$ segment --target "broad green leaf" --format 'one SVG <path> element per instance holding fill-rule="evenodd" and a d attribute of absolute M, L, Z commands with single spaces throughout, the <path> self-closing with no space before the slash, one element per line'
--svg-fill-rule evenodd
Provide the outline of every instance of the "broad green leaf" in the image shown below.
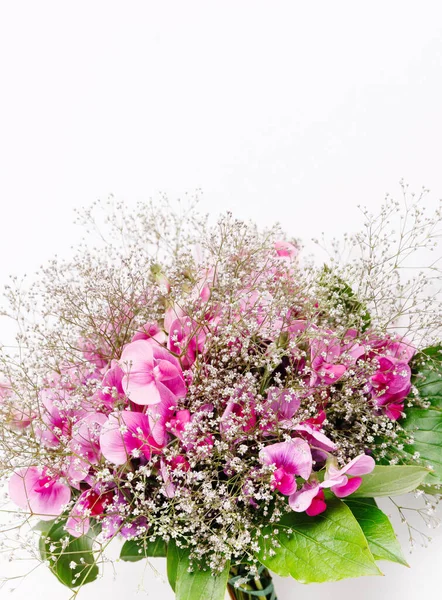
<path fill-rule="evenodd" d="M 224 600 L 229 573 L 230 564 L 226 564 L 225 569 L 219 574 L 215 575 L 209 570 L 198 569 L 196 565 L 193 565 L 194 570 L 189 572 L 190 563 L 189 558 L 189 550 L 177 547 L 175 541 L 171 540 L 168 544 L 167 559 L 167 569 L 169 581 L 175 592 L 176 600 Z"/>
<path fill-rule="evenodd" d="M 52 527 L 46 533 L 42 533 L 39 542 L 39 548 L 42 560 L 47 560 L 51 570 L 61 582 L 68 587 L 73 588 L 93 581 L 97 578 L 99 573 L 92 550 L 93 537 L 86 535 L 76 538 L 68 534 L 64 529 L 65 521 L 61 521 L 52 525 Z"/>
<path fill-rule="evenodd" d="M 386 560 L 408 566 L 403 554 L 395 533 L 389 519 L 377 506 L 375 502 L 372 498 L 359 498 L 355 499 L 351 498 L 345 500 L 345 502 L 352 512 L 359 524 L 368 542 L 372 554 L 375 560 Z"/>
<path fill-rule="evenodd" d="M 405 451 L 411 455 L 418 454 L 423 464 L 430 466 L 434 472 L 428 477 L 427 482 L 434 486 L 442 482 L 442 345 L 425 349 L 416 356 L 412 363 L 413 383 L 418 390 L 422 400 L 429 403 L 429 408 L 412 407 L 406 409 L 406 418 L 400 423 L 408 433 L 413 435 L 414 443 L 405 446 Z"/>
<path fill-rule="evenodd" d="M 166 543 L 161 538 L 157 538 L 154 542 L 142 539 L 132 540 L 128 540 L 123 544 L 120 555 L 120 558 L 125 561 L 136 562 L 147 557 L 166 557 L 167 553 Z"/>
<path fill-rule="evenodd" d="M 375 467 L 372 473 L 363 476 L 363 480 L 361 486 L 352 494 L 352 498 L 357 497 L 367 498 L 371 497 L 394 496 L 405 494 L 416 489 L 428 475 L 429 471 L 423 467 L 411 465 L 379 466 Z"/>
<path fill-rule="evenodd" d="M 185 556 L 184 550 L 177 546 L 175 540 L 171 539 L 168 543 L 167 548 L 167 574 L 169 583 L 175 592 L 178 568 L 181 558 Z"/>
<path fill-rule="evenodd" d="M 341 500 L 334 498 L 327 502 L 327 511 L 315 517 L 310 517 L 305 513 L 290 513 L 284 516 L 278 524 L 265 527 L 262 536 L 257 539 L 261 549 L 257 554 L 258 560 L 274 572 L 282 576 L 291 576 L 303 583 L 319 583 L 329 581 L 336 581 L 346 578 L 381 574 L 370 551 L 367 541 L 360 526 L 350 509 Z M 279 547 L 274 546 L 273 541 L 279 542 Z"/>

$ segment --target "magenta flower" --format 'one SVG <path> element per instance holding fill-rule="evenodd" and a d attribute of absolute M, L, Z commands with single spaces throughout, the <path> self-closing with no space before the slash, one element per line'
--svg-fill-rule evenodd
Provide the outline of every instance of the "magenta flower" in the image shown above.
<path fill-rule="evenodd" d="M 166 336 L 165 332 L 161 329 L 157 323 L 148 322 L 141 327 L 139 329 L 132 338 L 131 342 L 144 339 L 144 340 L 151 339 L 155 340 L 158 344 L 163 345 L 166 341 Z"/>
<path fill-rule="evenodd" d="M 100 436 L 103 425 L 108 421 L 107 416 L 101 413 L 90 413 L 73 426 L 72 431 L 72 438 L 68 445 L 75 456 L 77 456 L 90 465 L 98 464 L 101 455 L 100 444 Z"/>
<path fill-rule="evenodd" d="M 189 410 L 181 410 L 177 411 L 173 417 L 169 419 L 166 425 L 167 430 L 169 430 L 176 437 L 181 440 L 185 431 L 187 425 L 191 420 L 191 414 Z"/>
<path fill-rule="evenodd" d="M 150 459 L 152 452 L 158 451 L 161 446 L 157 443 L 152 435 L 148 416 L 142 413 L 127 411 L 110 413 L 107 421 L 103 427 L 100 436 L 100 446 L 103 456 L 110 462 L 116 465 L 122 465 L 132 458 L 137 458 L 141 456 Z"/>
<path fill-rule="evenodd" d="M 40 393 L 41 409 L 41 419 L 42 425 L 36 426 L 36 432 L 42 444 L 47 447 L 51 448 L 55 448 L 59 446 L 62 440 L 70 438 L 71 435 L 72 423 L 86 415 L 85 409 L 75 409 L 71 407 L 69 395 L 67 390 L 56 390 L 51 392 L 48 388 Z"/>
<path fill-rule="evenodd" d="M 362 482 L 360 475 L 364 475 L 372 472 L 375 466 L 375 461 L 371 456 L 365 455 L 360 455 L 353 459 L 345 466 L 341 469 L 337 469 L 334 465 L 330 465 L 327 470 L 322 485 L 323 488 L 328 487 L 338 498 L 346 497 L 358 489 Z M 348 475 L 353 476 L 350 480 Z"/>
<path fill-rule="evenodd" d="M 204 352 L 204 346 L 206 338 L 206 334 L 196 322 L 188 317 L 182 317 L 173 321 L 170 326 L 168 342 L 168 347 L 170 351 L 180 356 L 181 363 L 185 369 L 190 368 L 193 364 L 198 356 Z"/>
<path fill-rule="evenodd" d="M 107 506 L 111 503 L 114 495 L 112 491 L 102 493 L 94 489 L 89 489 L 82 492 L 74 506 L 66 523 L 66 529 L 72 536 L 77 537 L 87 534 L 90 527 L 90 517 L 98 518 L 103 517 Z"/>
<path fill-rule="evenodd" d="M 117 361 L 112 361 L 111 366 L 104 375 L 100 387 L 95 394 L 95 397 L 101 405 L 108 409 L 112 410 L 116 403 L 122 400 L 124 401 L 126 397 L 124 393 L 122 382 L 124 375 L 124 373 Z"/>
<path fill-rule="evenodd" d="M 58 476 L 50 475 L 46 468 L 42 469 L 35 467 L 25 467 L 15 472 L 12 476 L 9 482 L 9 496 L 14 503 L 21 508 L 39 516 L 43 520 L 50 520 L 61 514 L 65 506 L 69 503 L 71 496 L 71 491 L 68 485 L 61 482 Z"/>
<path fill-rule="evenodd" d="M 290 421 L 298 410 L 301 402 L 299 397 L 288 389 L 270 388 L 267 391 L 268 401 L 269 403 L 268 408 L 275 413 L 279 421 Z"/>
<path fill-rule="evenodd" d="M 337 382 L 344 374 L 347 370 L 346 365 L 339 362 L 342 350 L 338 340 L 332 335 L 332 331 L 326 331 L 327 336 L 311 340 L 310 344 L 311 354 L 311 363 L 312 371 L 311 386 L 321 382 L 327 385 L 331 385 Z"/>
<path fill-rule="evenodd" d="M 247 394 L 247 400 L 240 398 L 237 400 L 231 399 L 228 403 L 221 418 L 220 425 L 220 429 L 221 433 L 227 433 L 232 428 L 246 432 L 250 431 L 255 426 L 257 421 L 253 397 L 249 394 Z"/>
<path fill-rule="evenodd" d="M 295 476 L 298 475 L 307 480 L 310 476 L 312 469 L 312 458 L 309 445 L 306 441 L 299 438 L 295 438 L 288 442 L 281 442 L 270 445 L 261 450 L 259 457 L 262 463 L 268 465 L 275 465 L 276 469 L 272 474 L 272 478 L 271 485 L 273 489 L 278 489 L 283 495 L 292 495 L 297 488 Z"/>
<path fill-rule="evenodd" d="M 368 474 L 375 468 L 375 462 L 372 457 L 365 455 L 359 455 L 340 470 L 332 465 L 327 469 L 323 483 L 316 480 L 310 482 L 306 482 L 302 488 L 291 495 L 289 499 L 289 506 L 296 512 L 306 512 L 311 516 L 315 516 L 326 509 L 323 492 L 323 489 L 328 488 L 339 498 L 346 497 L 358 489 L 362 482 L 360 475 Z"/>
<path fill-rule="evenodd" d="M 122 381 L 122 386 L 129 399 L 136 404 L 143 405 L 152 405 L 171 398 L 175 399 L 184 397 L 187 391 L 180 365 L 177 359 L 166 350 L 155 342 L 150 340 L 138 340 L 125 346 L 120 361 L 124 374 Z"/>
<path fill-rule="evenodd" d="M 177 482 L 179 478 L 178 473 L 185 473 L 190 469 L 190 465 L 184 455 L 178 455 L 167 461 L 161 459 L 160 466 L 160 472 L 165 485 L 165 493 L 168 498 L 173 498 L 175 495 L 177 487 Z"/>
<path fill-rule="evenodd" d="M 377 359 L 379 367 L 375 374 L 371 377 L 370 381 L 372 388 L 372 397 L 375 399 L 377 406 L 381 407 L 391 419 L 395 420 L 400 417 L 403 409 L 403 401 L 408 395 L 411 389 L 411 370 L 408 364 L 404 362 L 397 362 L 397 360 L 391 357 L 381 357 Z"/>

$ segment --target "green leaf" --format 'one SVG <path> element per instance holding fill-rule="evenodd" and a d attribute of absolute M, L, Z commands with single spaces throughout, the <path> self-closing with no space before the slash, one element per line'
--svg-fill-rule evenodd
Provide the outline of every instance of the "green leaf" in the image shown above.
<path fill-rule="evenodd" d="M 176 600 L 224 600 L 229 573 L 230 563 L 226 564 L 224 570 L 219 574 L 214 575 L 209 568 L 206 570 L 198 569 L 197 565 L 192 565 L 194 570 L 189 572 L 190 563 L 189 558 L 189 550 L 177 547 L 176 542 L 172 540 L 168 543 L 167 560 L 167 570 L 169 582 L 176 595 Z"/>
<path fill-rule="evenodd" d="M 92 549 L 93 537 L 86 535 L 76 538 L 67 533 L 64 528 L 66 521 L 62 521 L 52 525 L 52 527 L 46 533 L 42 533 L 39 542 L 39 548 L 42 560 L 47 560 L 51 570 L 61 582 L 68 587 L 73 588 L 94 581 L 98 576 L 99 571 L 95 561 Z M 76 566 L 70 568 L 74 562 Z"/>
<path fill-rule="evenodd" d="M 405 451 L 411 455 L 418 453 L 424 464 L 431 466 L 434 471 L 427 480 L 432 486 L 442 482 L 442 345 L 428 348 L 418 353 L 411 364 L 413 375 L 412 382 L 418 390 L 420 398 L 425 402 L 429 402 L 429 408 L 421 408 L 417 406 L 406 409 L 406 418 L 400 423 L 406 432 L 414 437 L 414 442 L 405 446 Z"/>
<path fill-rule="evenodd" d="M 37 531 L 44 534 L 48 533 L 49 531 L 53 526 L 55 522 L 55 519 L 47 521 L 45 520 L 41 520 L 36 523 L 32 528 L 33 531 Z"/>
<path fill-rule="evenodd" d="M 290 513 L 284 516 L 278 524 L 265 527 L 262 535 L 257 539 L 261 549 L 257 554 L 258 560 L 274 572 L 282 576 L 290 575 L 302 583 L 318 583 L 355 577 L 381 574 L 375 562 L 361 528 L 351 511 L 341 500 L 334 498 L 327 502 L 327 511 L 315 517 L 310 517 L 305 513 Z M 277 549 L 273 544 L 276 539 L 280 545 Z"/>
<path fill-rule="evenodd" d="M 125 561 L 136 562 L 147 557 L 166 557 L 167 551 L 166 543 L 159 537 L 153 542 L 142 539 L 132 540 L 128 540 L 123 544 L 120 555 L 120 558 Z"/>
<path fill-rule="evenodd" d="M 423 467 L 411 465 L 379 466 L 375 467 L 372 473 L 363 476 L 363 480 L 361 486 L 352 494 L 352 498 L 357 497 L 367 498 L 372 497 L 395 496 L 404 494 L 414 490 L 418 487 L 428 475 L 429 471 Z"/>
<path fill-rule="evenodd" d="M 345 504 L 349 507 L 359 524 L 368 542 L 370 550 L 375 560 L 385 560 L 398 563 L 407 566 L 408 564 L 403 556 L 401 548 L 389 519 L 377 506 L 375 501 L 370 498 L 362 498 L 354 499 L 345 499 Z"/>

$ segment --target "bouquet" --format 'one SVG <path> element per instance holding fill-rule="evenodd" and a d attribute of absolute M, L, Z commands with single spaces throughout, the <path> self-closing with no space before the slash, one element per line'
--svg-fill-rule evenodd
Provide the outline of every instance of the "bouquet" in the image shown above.
<path fill-rule="evenodd" d="M 213 224 L 199 215 L 193 203 L 173 209 L 167 202 L 142 204 L 132 211 L 112 198 L 78 214 L 80 221 L 98 234 L 97 242 L 81 244 L 71 260 L 52 260 L 28 287 L 15 278 L 6 290 L 7 306 L 3 312 L 17 322 L 16 348 L 4 347 L 1 354 L 0 422 L 1 474 L 6 478 L 10 500 L 15 503 L 30 546 L 61 582 L 74 590 L 97 579 L 111 539 L 121 539 L 121 559 L 130 562 L 166 556 L 168 578 L 178 600 L 222 600 L 227 590 L 233 600 L 276 599 L 271 572 L 306 583 L 380 574 L 378 560 L 407 564 L 388 518 L 377 505 L 376 497 L 392 497 L 414 491 L 424 499 L 422 514 L 431 523 L 442 479 L 442 371 L 440 270 L 433 252 L 440 236 L 441 211 L 427 218 L 423 206 L 425 195 L 410 202 L 406 190 L 403 204 L 388 198 L 378 217 L 364 211 L 364 231 L 332 245 L 325 262 L 318 265 L 304 252 L 299 240 L 287 238 L 278 225 L 262 231 L 227 214 Z M 433 258 L 413 277 L 402 278 L 411 256 L 422 251 Z M 396 234 L 389 231 L 389 221 L 399 219 Z"/>

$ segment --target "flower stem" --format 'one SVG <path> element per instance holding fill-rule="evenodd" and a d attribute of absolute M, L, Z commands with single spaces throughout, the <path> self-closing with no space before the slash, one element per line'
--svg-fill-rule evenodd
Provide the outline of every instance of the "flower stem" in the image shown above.
<path fill-rule="evenodd" d="M 262 564 L 259 569 L 257 577 L 255 578 L 249 574 L 247 565 L 240 564 L 230 568 L 230 578 L 228 582 L 228 590 L 231 600 L 277 600 L 276 594 L 271 576 L 268 570 Z"/>

